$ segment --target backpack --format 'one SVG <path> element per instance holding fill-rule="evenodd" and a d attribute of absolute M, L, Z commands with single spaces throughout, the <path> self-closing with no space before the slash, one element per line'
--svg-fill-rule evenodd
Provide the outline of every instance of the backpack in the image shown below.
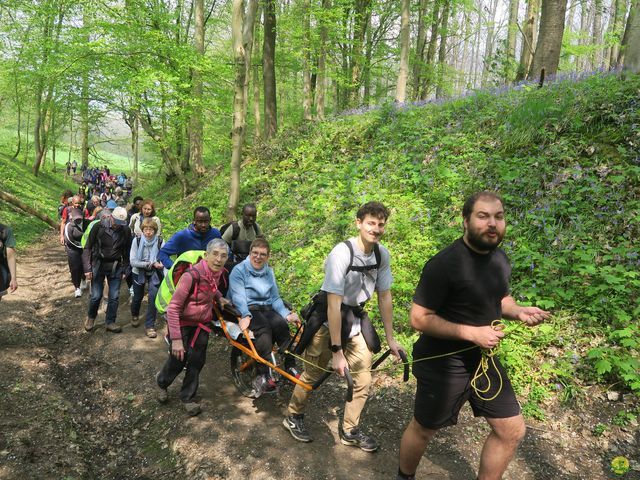
<path fill-rule="evenodd" d="M 319 306 L 323 306 L 326 310 L 327 300 L 327 293 L 321 290 L 317 290 L 314 294 L 309 302 L 300 310 L 300 316 L 304 321 L 304 325 L 298 343 L 291 347 L 292 351 L 297 354 L 302 354 L 311 341 L 313 337 L 323 324 L 325 320 L 320 316 L 313 317 L 314 312 Z M 369 349 L 375 353 L 380 352 L 380 340 L 368 316 L 364 311 L 365 315 L 360 317 L 361 325 L 361 332 Z M 381 262 L 381 256 L 379 244 L 374 244 L 374 254 L 376 262 L 375 264 L 360 266 L 353 265 L 354 253 L 353 247 L 350 241 L 347 240 L 342 243 L 346 243 L 350 253 L 350 258 L 349 265 L 345 272 L 345 277 L 350 271 L 365 272 L 378 269 Z M 343 343 L 350 330 L 349 326 L 345 331 L 345 324 L 343 321 L 341 336 Z M 361 305 L 358 309 L 363 312 Z"/>
<path fill-rule="evenodd" d="M 345 277 L 350 271 L 363 272 L 372 270 L 376 270 L 379 268 L 381 261 L 381 256 L 379 244 L 374 244 L 374 254 L 376 262 L 377 263 L 363 266 L 357 266 L 353 265 L 354 253 L 353 247 L 350 240 L 343 241 L 348 247 L 350 254 L 349 266 L 345 272 Z M 326 292 L 319 290 L 314 293 L 311 299 L 300 311 L 300 315 L 303 320 L 308 321 L 315 309 L 317 305 L 324 302 L 326 305 Z"/>
<path fill-rule="evenodd" d="M 86 228 L 82 236 L 80 243 L 82 248 L 85 248 L 89 235 L 91 231 L 96 224 L 100 222 L 100 218 L 95 220 L 91 221 L 87 227 Z"/>
<path fill-rule="evenodd" d="M 62 215 L 64 211 L 64 210 L 68 208 L 68 205 L 60 203 L 57 210 L 57 217 L 59 221 L 62 219 Z"/>
<path fill-rule="evenodd" d="M 83 248 L 82 240 L 85 239 L 85 244 L 86 242 L 85 235 L 82 229 L 83 221 L 80 222 L 80 225 L 73 221 L 68 220 L 64 228 L 64 236 L 70 246 L 71 245 L 79 250 Z"/>
<path fill-rule="evenodd" d="M 180 278 L 187 272 L 192 276 L 193 280 L 189 294 L 192 294 L 200 279 L 199 273 L 191 267 L 204 258 L 205 250 L 194 250 L 185 252 L 178 256 L 172 266 L 168 271 L 159 287 L 155 302 L 155 306 L 160 314 L 165 314 Z"/>
<path fill-rule="evenodd" d="M 232 237 L 231 241 L 234 241 L 238 239 L 240 228 L 237 220 L 233 222 L 229 222 L 221 226 L 219 230 L 221 235 L 222 236 L 227 229 L 231 226 L 232 228 Z M 258 236 L 258 231 L 255 222 L 252 226 L 256 237 Z"/>
<path fill-rule="evenodd" d="M 0 224 L 0 292 L 3 292 L 8 289 L 10 284 L 11 278 L 10 270 L 9 269 L 6 251 L 6 242 L 8 235 L 6 227 L 2 224 Z"/>

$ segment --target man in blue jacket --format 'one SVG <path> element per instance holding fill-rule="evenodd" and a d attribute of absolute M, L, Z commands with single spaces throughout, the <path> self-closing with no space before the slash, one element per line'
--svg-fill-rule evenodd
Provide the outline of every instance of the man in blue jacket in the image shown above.
<path fill-rule="evenodd" d="M 196 250 L 206 250 L 207 245 L 211 240 L 222 237 L 218 229 L 211 227 L 211 217 L 209 209 L 203 206 L 199 206 L 194 211 L 194 218 L 192 223 L 187 228 L 177 232 L 163 245 L 158 254 L 158 260 L 169 270 L 174 262 L 174 258 L 187 251 Z"/>

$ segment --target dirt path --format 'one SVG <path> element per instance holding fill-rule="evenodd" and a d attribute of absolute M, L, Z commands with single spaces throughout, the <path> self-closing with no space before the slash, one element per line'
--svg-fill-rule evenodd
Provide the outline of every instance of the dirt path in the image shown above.
<path fill-rule="evenodd" d="M 291 390 L 290 386 L 254 401 L 240 396 L 232 383 L 229 371 L 229 351 L 225 339 L 212 338 L 199 392 L 203 414 L 189 419 L 180 408 L 175 385 L 170 390 L 170 403 L 161 406 L 154 400 L 153 377 L 167 356 L 163 339 L 146 339 L 142 327 L 135 329 L 128 324 L 129 295 L 123 287 L 118 321 L 124 328 L 121 334 L 108 334 L 102 326 L 103 312 L 99 314 L 96 331 L 88 335 L 82 328 L 88 298 L 74 299 L 63 250 L 52 235 L 19 257 L 19 291 L 0 302 L 0 479 L 150 479 L 179 478 L 204 479 L 395 479 L 399 439 L 412 410 L 413 387 L 384 374 L 378 374 L 363 419 L 363 428 L 377 433 L 383 447 L 374 455 L 341 445 L 336 434 L 344 390 L 342 384 L 332 379 L 313 396 L 306 422 L 315 440 L 310 444 L 298 444 L 280 425 Z M 640 479 L 637 424 L 622 428 L 612 427 L 596 438 L 591 429 L 610 413 L 631 405 L 631 398 L 613 405 L 594 390 L 586 395 L 590 403 L 576 411 L 560 409 L 544 424 L 528 421 L 528 435 L 504 478 L 518 480 L 541 479 Z M 484 422 L 473 418 L 465 407 L 458 426 L 446 430 L 431 444 L 418 472 L 418 479 L 474 479 L 482 441 L 487 432 Z M 619 454 L 628 457 L 636 469 L 618 478 L 608 471 L 611 459 Z"/>

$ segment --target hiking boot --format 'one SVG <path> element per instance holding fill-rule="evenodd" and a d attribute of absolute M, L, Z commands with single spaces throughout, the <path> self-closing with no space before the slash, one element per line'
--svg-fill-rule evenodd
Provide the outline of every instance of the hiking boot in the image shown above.
<path fill-rule="evenodd" d="M 131 326 L 135 328 L 139 326 L 140 322 L 139 317 L 140 316 L 134 315 L 131 320 Z"/>
<path fill-rule="evenodd" d="M 81 297 L 82 296 L 82 292 L 81 288 L 76 288 L 78 289 L 75 289 L 74 297 L 77 298 Z"/>
<path fill-rule="evenodd" d="M 289 415 L 283 419 L 283 425 L 297 441 L 304 442 L 311 442 L 312 438 L 306 429 L 303 419 L 304 417 L 303 413 L 298 415 Z"/>
<path fill-rule="evenodd" d="M 158 381 L 158 377 L 160 373 L 159 371 L 155 376 L 155 383 L 154 381 L 155 386 L 156 396 L 157 401 L 162 404 L 166 403 L 168 399 L 168 395 L 167 388 L 164 388 L 159 385 Z"/>
<path fill-rule="evenodd" d="M 94 327 L 95 323 L 95 318 L 86 317 L 84 324 L 84 328 L 87 332 L 91 332 Z"/>
<path fill-rule="evenodd" d="M 196 403 L 192 402 L 188 402 L 183 404 L 183 407 L 186 412 L 189 416 L 194 416 L 198 415 L 201 411 L 201 407 Z"/>
<path fill-rule="evenodd" d="M 155 329 L 153 328 L 146 328 L 145 331 L 146 336 L 149 338 L 155 338 L 157 337 L 157 333 Z"/>
<path fill-rule="evenodd" d="M 375 452 L 379 447 L 379 443 L 374 439 L 361 432 L 357 427 L 352 429 L 350 432 L 345 432 L 340 426 L 339 433 L 341 441 L 344 445 L 355 446 L 366 452 Z"/>
<path fill-rule="evenodd" d="M 120 333 L 122 330 L 122 328 L 118 325 L 115 323 L 110 323 L 105 325 L 105 327 L 108 332 L 115 333 Z"/>

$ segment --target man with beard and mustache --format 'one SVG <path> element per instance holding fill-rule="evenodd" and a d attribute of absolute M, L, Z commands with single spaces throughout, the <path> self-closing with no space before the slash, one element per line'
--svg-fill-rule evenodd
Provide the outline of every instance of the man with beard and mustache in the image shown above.
<path fill-rule="evenodd" d="M 484 416 L 491 429 L 481 453 L 478 480 L 501 479 L 525 433 L 525 426 L 520 407 L 505 371 L 496 357 L 492 357 L 486 375 L 472 388 L 472 382 L 484 351 L 496 347 L 505 335 L 501 327 L 493 322 L 504 317 L 520 321 L 529 326 L 534 326 L 549 318 L 550 313 L 537 308 L 518 305 L 509 293 L 510 263 L 505 253 L 498 247 L 504 236 L 506 227 L 502 199 L 494 192 L 482 191 L 467 198 L 462 210 L 464 235 L 429 260 L 424 267 L 414 297 L 410 316 L 412 327 L 423 333 L 414 346 L 414 374 L 418 380 L 413 418 L 404 432 L 400 446 L 398 479 L 413 479 L 420 460 L 429 442 L 440 428 L 456 424 L 461 406 L 468 400 L 475 416 Z"/>

